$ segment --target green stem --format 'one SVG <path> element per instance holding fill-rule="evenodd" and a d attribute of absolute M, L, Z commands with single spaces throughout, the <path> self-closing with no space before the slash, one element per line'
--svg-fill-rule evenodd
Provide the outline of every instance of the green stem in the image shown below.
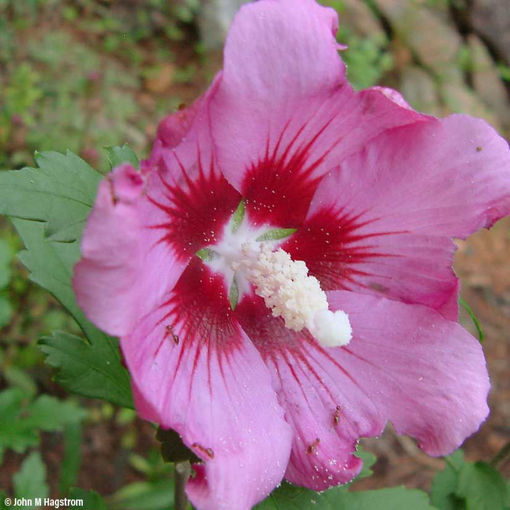
<path fill-rule="evenodd" d="M 483 343 L 484 339 L 484 335 L 480 322 L 471 308 L 467 303 L 462 297 L 459 297 L 459 303 L 466 311 L 472 320 L 478 333 L 480 343 Z"/>
<path fill-rule="evenodd" d="M 496 468 L 499 464 L 503 462 L 506 457 L 510 454 L 510 441 L 503 446 L 490 462 L 491 465 Z"/>
<path fill-rule="evenodd" d="M 175 463 L 175 487 L 174 506 L 174 510 L 186 510 L 188 507 L 188 500 L 186 495 L 185 488 L 186 484 L 191 472 L 191 467 L 189 461 L 179 462 Z"/>

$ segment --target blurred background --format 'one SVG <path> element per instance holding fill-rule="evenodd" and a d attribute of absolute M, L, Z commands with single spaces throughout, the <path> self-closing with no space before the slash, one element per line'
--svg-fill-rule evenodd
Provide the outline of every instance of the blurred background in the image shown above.
<path fill-rule="evenodd" d="M 148 155 L 160 119 L 201 94 L 221 65 L 221 49 L 227 26 L 242 0 L 0 0 L 0 170 L 33 166 L 33 151 L 70 149 L 104 172 L 108 166 L 104 146 L 128 143 L 141 158 Z M 53 497 L 62 496 L 74 485 L 109 496 L 109 508 L 164 508 L 169 506 L 168 480 L 171 468 L 161 462 L 152 426 L 136 419 L 134 412 L 67 394 L 52 382 L 52 374 L 36 344 L 39 338 L 57 328 L 79 334 L 78 328 L 49 295 L 32 284 L 16 255 L 23 247 L 6 220 L 0 219 L 0 488 L 10 493 L 30 480 Z M 349 79 L 358 90 L 378 83 L 399 89 L 413 108 L 440 116 L 459 111 L 485 118 L 505 136 L 510 138 L 510 11 L 507 0 L 326 0 L 340 15 L 339 41 L 349 46 L 341 55 L 347 63 Z M 484 346 L 493 385 L 490 401 L 492 414 L 479 433 L 465 443 L 466 456 L 472 460 L 490 460 L 510 438 L 510 378 L 507 367 L 510 342 L 510 221 L 501 221 L 490 234 L 484 231 L 459 244 L 455 267 L 462 281 L 462 294 L 480 320 L 485 334 Z M 362 489 L 399 485 L 429 489 L 434 474 L 445 465 L 443 460 L 426 457 L 409 438 L 397 438 L 389 428 L 381 440 L 363 440 L 364 446 L 378 456 L 374 476 L 355 483 Z M 461 323 L 477 335 L 470 317 L 462 312 Z M 12 422 L 12 406 L 19 410 L 18 421 Z M 23 422 L 24 413 L 40 418 Z M 509 465 L 502 468 L 510 475 Z"/>

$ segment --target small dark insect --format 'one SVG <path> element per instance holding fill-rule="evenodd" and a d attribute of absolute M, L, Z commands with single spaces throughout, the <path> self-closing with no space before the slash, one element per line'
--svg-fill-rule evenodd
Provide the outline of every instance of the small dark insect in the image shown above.
<path fill-rule="evenodd" d="M 166 327 L 167 335 L 171 335 L 176 345 L 180 344 L 179 343 L 179 338 L 177 334 L 175 334 L 175 333 L 172 326 L 171 325 L 167 325 Z"/>
<path fill-rule="evenodd" d="M 320 440 L 321 439 L 317 438 L 316 439 L 313 443 L 309 445 L 307 449 L 307 453 L 310 454 L 314 453 L 316 449 L 320 442 Z"/>
<path fill-rule="evenodd" d="M 341 412 L 341 407 L 338 405 L 337 404 L 333 418 L 333 421 L 335 426 L 339 424 Z"/>
<path fill-rule="evenodd" d="M 210 448 L 203 447 L 203 446 L 197 443 L 193 443 L 191 446 L 193 447 L 191 448 L 195 448 L 206 454 L 210 459 L 213 459 L 214 457 L 214 451 Z"/>
<path fill-rule="evenodd" d="M 118 199 L 115 194 L 114 191 L 114 184 L 112 179 L 108 177 L 109 188 L 112 201 L 113 204 L 116 205 L 118 201 Z"/>

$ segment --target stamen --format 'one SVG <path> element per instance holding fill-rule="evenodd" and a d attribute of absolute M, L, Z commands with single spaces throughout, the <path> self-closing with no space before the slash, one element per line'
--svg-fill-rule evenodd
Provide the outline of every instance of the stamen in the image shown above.
<path fill-rule="evenodd" d="M 308 269 L 304 261 L 293 261 L 288 253 L 281 249 L 273 251 L 269 244 L 263 243 L 246 242 L 241 246 L 242 257 L 238 267 L 243 270 L 249 280 L 255 287 L 256 293 L 264 299 L 266 306 L 272 310 L 273 316 L 283 318 L 287 328 L 297 331 L 307 328 L 323 347 L 332 347 L 345 345 L 350 341 L 352 332 L 347 314 L 340 310 L 335 312 L 328 310 L 327 297 L 316 278 L 308 275 Z"/>
<path fill-rule="evenodd" d="M 334 347 L 348 344 L 352 336 L 352 330 L 348 316 L 344 311 L 338 310 L 334 312 L 327 309 L 318 311 L 313 317 L 311 322 L 307 326 L 311 334 L 325 347 Z"/>

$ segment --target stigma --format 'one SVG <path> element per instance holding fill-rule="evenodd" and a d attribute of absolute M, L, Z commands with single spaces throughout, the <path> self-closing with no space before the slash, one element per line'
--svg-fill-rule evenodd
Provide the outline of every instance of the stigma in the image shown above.
<path fill-rule="evenodd" d="M 234 265 L 233 270 L 241 273 L 253 286 L 256 294 L 263 298 L 266 305 L 275 317 L 282 317 L 287 328 L 296 331 L 301 331 L 306 328 L 315 339 L 324 347 L 336 347 L 348 344 L 352 336 L 352 331 L 349 319 L 346 313 L 340 310 L 334 311 L 330 310 L 325 292 L 321 289 L 319 281 L 315 277 L 308 274 L 308 269 L 304 261 L 294 261 L 287 252 L 280 248 L 274 250 L 270 243 L 250 241 L 242 244 L 239 260 Z"/>

